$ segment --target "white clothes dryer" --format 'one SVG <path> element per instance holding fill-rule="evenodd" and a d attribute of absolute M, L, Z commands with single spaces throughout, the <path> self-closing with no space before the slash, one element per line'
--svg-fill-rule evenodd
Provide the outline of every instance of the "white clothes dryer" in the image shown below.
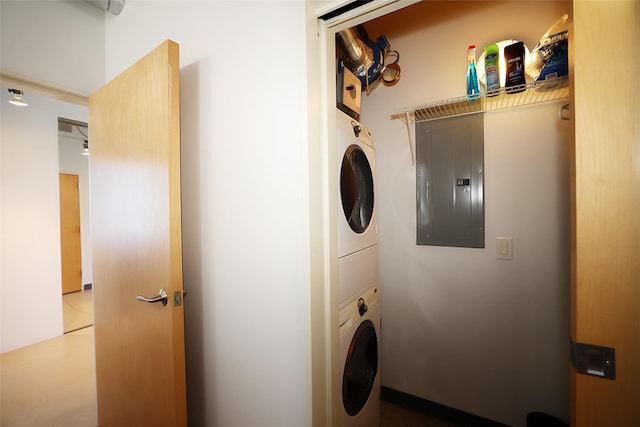
<path fill-rule="evenodd" d="M 339 193 L 340 199 L 338 217 L 338 258 L 343 257 L 371 246 L 378 242 L 375 208 L 375 151 L 373 138 L 370 132 L 361 124 L 340 110 L 337 110 L 337 146 L 339 179 L 340 189 Z"/>
<path fill-rule="evenodd" d="M 342 305 L 340 311 L 339 327 L 340 339 L 340 358 L 343 370 L 341 389 L 340 427 L 363 427 L 378 426 L 380 422 L 380 371 L 379 350 L 380 322 L 379 291 L 377 286 L 373 286 L 349 302 Z"/>

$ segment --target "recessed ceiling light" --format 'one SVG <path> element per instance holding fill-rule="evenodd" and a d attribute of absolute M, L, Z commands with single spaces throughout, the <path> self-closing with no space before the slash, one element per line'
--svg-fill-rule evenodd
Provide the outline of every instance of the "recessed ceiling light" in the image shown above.
<path fill-rule="evenodd" d="M 21 90 L 15 89 L 8 89 L 9 92 L 14 94 L 13 98 L 8 102 L 10 103 L 17 106 L 28 106 L 28 105 L 23 98 L 23 93 Z"/>

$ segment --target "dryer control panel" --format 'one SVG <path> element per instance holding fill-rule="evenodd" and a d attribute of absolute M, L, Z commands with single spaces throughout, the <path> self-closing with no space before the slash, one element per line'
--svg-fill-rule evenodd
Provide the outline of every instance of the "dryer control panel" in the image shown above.
<path fill-rule="evenodd" d="M 379 301 L 379 291 L 377 286 L 374 286 L 362 294 L 355 298 L 350 303 L 346 305 L 340 310 L 339 319 L 339 332 L 341 337 L 345 333 L 361 319 L 371 309 L 378 305 Z"/>

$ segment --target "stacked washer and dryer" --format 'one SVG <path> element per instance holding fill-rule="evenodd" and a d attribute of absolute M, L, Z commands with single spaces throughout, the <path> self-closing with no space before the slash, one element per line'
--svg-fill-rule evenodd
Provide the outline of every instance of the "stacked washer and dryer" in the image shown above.
<path fill-rule="evenodd" d="M 342 401 L 340 420 L 340 427 L 368 427 L 380 425 L 380 379 L 379 356 L 380 318 L 380 293 L 378 285 L 378 242 L 374 192 L 375 182 L 375 152 L 373 138 L 367 129 L 344 112 L 337 110 L 337 139 L 340 191 L 340 198 L 338 218 L 339 315 L 340 357 L 343 369 L 342 378 Z"/>

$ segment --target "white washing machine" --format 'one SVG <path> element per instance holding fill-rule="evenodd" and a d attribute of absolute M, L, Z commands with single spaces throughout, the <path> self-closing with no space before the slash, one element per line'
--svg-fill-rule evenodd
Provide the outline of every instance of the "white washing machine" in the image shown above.
<path fill-rule="evenodd" d="M 370 132 L 362 125 L 340 110 L 337 110 L 337 146 L 340 189 L 340 199 L 338 217 L 338 258 L 343 257 L 369 247 L 378 243 L 375 209 L 375 152 L 373 138 Z"/>
<path fill-rule="evenodd" d="M 341 390 L 341 396 L 340 427 L 369 427 L 378 426 L 380 422 L 380 371 L 379 350 L 380 322 L 379 291 L 377 286 L 373 286 L 349 302 L 347 302 L 340 307 L 340 358 L 343 368 Z"/>

